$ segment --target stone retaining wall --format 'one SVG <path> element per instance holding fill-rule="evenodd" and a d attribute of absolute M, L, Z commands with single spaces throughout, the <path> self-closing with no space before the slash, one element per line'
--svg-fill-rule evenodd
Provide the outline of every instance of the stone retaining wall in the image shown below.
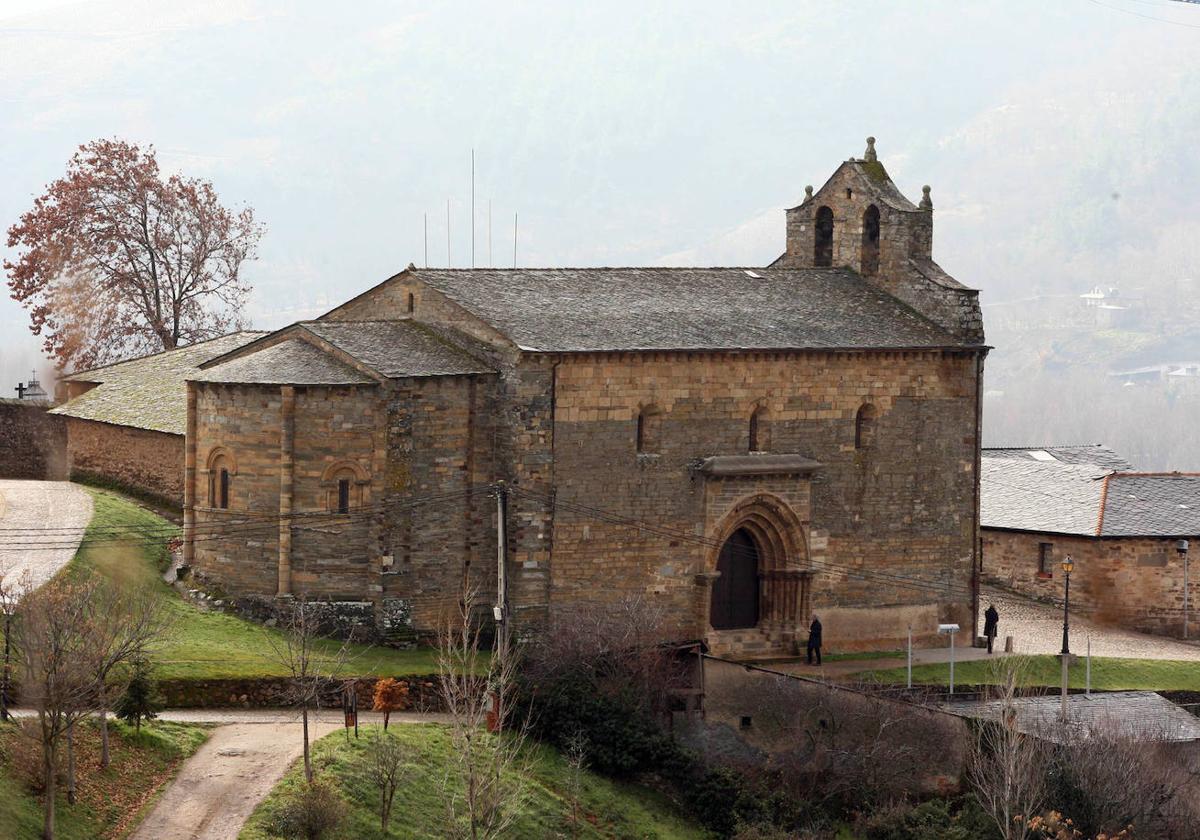
<path fill-rule="evenodd" d="M 48 414 L 49 403 L 28 400 L 0 399 L 0 478 L 50 480 L 63 480 L 67 478 L 66 428 L 63 418 Z"/>
<path fill-rule="evenodd" d="M 263 708 L 280 707 L 281 698 L 292 681 L 288 678 L 200 679 L 164 679 L 157 683 L 168 708 Z M 437 675 L 396 677 L 409 688 L 409 706 L 407 710 L 421 712 L 437 712 L 443 709 Z M 370 710 L 377 676 L 352 679 L 357 696 L 360 711 Z M 321 703 L 324 708 L 341 708 L 343 681 L 338 681 L 322 693 Z"/>

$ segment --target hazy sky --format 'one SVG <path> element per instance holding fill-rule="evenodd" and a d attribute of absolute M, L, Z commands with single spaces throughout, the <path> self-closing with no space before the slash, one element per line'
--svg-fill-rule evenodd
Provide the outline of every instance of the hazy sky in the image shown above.
<path fill-rule="evenodd" d="M 1071 126 L 1097 124 L 1113 134 L 1145 132 L 1144 118 L 1099 119 L 1124 103 L 1105 101 L 1106 90 L 1153 90 L 1165 75 L 1200 68 L 1200 8 L 1162 0 L 706 3 L 292 3 L 230 0 L 202 2 L 0 2 L 0 222 L 10 225 L 83 141 L 109 135 L 156 146 L 165 167 L 210 178 L 227 204 L 250 203 L 268 228 L 259 260 L 244 269 L 255 287 L 250 314 L 255 326 L 272 327 L 310 316 L 423 258 L 423 214 L 428 214 L 429 264 L 446 265 L 446 200 L 450 200 L 451 265 L 470 265 L 470 152 L 476 153 L 475 264 L 489 262 L 488 202 L 495 264 L 512 264 L 513 212 L 520 212 L 518 260 L 522 265 L 764 264 L 782 251 L 783 208 L 799 201 L 805 184 L 819 184 L 872 133 L 897 184 L 912 198 L 931 182 L 936 210 L 935 257 L 963 282 L 984 288 L 999 281 L 974 246 L 990 213 L 1011 212 L 1027 185 L 1010 180 L 991 154 L 981 164 L 978 137 L 1006 136 L 1005 164 L 1026 172 L 1054 171 L 1104 137 L 1071 135 Z M 0 303 L 0 392 L 6 395 L 40 358 L 24 311 L 6 297 Z M 1034 114 L 1017 136 L 1003 135 L 1009 114 L 1024 107 Z"/>

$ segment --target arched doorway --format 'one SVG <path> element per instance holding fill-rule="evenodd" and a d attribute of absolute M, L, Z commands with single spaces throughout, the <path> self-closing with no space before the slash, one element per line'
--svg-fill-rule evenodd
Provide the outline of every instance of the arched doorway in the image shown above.
<path fill-rule="evenodd" d="M 739 528 L 725 542 L 718 557 L 717 568 L 721 575 L 713 583 L 710 618 L 710 625 L 717 630 L 724 630 L 756 627 L 759 619 L 759 553 L 757 544 L 747 529 Z"/>

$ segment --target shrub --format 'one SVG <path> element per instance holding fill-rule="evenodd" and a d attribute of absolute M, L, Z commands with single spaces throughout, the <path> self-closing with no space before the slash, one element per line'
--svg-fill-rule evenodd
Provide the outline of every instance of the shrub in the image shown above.
<path fill-rule="evenodd" d="M 347 805 L 334 786 L 322 778 L 316 778 L 310 783 L 304 783 L 302 787 L 285 798 L 277 808 L 271 822 L 271 830 L 276 834 L 289 840 L 321 840 L 332 835 L 340 824 Z"/>
<path fill-rule="evenodd" d="M 861 819 L 856 827 L 864 840 L 988 840 L 999 837 L 998 829 L 972 796 L 955 801 L 935 799 L 914 806 L 904 803 L 895 803 L 881 808 Z"/>

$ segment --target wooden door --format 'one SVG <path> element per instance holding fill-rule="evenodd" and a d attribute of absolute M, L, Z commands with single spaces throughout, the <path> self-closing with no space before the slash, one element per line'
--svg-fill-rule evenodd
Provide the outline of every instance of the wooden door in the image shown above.
<path fill-rule="evenodd" d="M 710 620 L 711 627 L 719 630 L 756 627 L 759 617 L 758 551 L 753 539 L 745 529 L 739 529 L 726 541 L 719 555 L 717 567 L 720 575 L 713 585 Z"/>

